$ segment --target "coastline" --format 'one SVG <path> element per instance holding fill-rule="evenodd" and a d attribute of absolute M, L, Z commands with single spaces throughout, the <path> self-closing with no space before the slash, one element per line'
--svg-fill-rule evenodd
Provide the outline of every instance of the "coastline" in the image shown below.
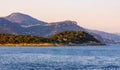
<path fill-rule="evenodd" d="M 45 46 L 43 47 L 48 46 L 63 46 L 60 44 L 58 44 L 46 43 L 34 44 L 21 43 L 19 44 L 0 44 L 0 46 Z"/>
<path fill-rule="evenodd" d="M 36 44 L 30 43 L 32 44 L 23 43 L 19 43 L 21 44 L 0 44 L 0 46 L 6 46 L 4 47 L 9 46 L 7 47 L 12 46 L 31 46 L 29 47 L 36 46 L 44 47 L 51 46 L 96 46 L 107 45 L 105 44 L 98 43 L 94 44 L 85 43 L 83 44 L 59 44 L 47 43 L 42 43 Z"/>

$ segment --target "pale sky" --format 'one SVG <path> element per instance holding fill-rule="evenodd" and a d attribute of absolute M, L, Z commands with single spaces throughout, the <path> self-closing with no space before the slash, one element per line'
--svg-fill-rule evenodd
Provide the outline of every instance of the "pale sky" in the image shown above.
<path fill-rule="evenodd" d="M 17 12 L 24 13 L 32 16 L 40 20 L 48 22 L 54 22 L 59 21 L 70 20 L 77 21 L 80 26 L 90 29 L 95 29 L 103 31 L 105 31 L 113 33 L 120 33 L 120 0 L 0 0 L 0 16 L 6 16 L 10 14 L 10 13 Z"/>

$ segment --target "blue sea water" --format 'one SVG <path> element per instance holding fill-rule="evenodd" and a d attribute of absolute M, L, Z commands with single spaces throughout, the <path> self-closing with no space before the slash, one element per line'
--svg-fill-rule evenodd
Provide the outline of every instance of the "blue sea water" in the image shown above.
<path fill-rule="evenodd" d="M 118 44 L 114 45 L 100 46 L 74 46 L 68 47 L 70 46 L 62 47 L 43 47 L 20 47 L 22 46 L 14 47 L 15 46 L 7 47 L 1 46 L 0 49 L 0 70 L 120 70 L 120 45 Z"/>

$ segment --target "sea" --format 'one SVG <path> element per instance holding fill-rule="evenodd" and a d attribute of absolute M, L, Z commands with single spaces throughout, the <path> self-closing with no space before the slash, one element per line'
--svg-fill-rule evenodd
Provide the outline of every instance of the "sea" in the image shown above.
<path fill-rule="evenodd" d="M 27 46 L 8 46 L 10 47 L 4 46 L 0 46 L 0 70 L 120 70 L 120 44 L 110 44 L 112 45 L 96 46 L 63 46 L 65 47 L 61 46 L 57 47 L 57 46 L 44 47 L 32 46 L 33 47 Z"/>

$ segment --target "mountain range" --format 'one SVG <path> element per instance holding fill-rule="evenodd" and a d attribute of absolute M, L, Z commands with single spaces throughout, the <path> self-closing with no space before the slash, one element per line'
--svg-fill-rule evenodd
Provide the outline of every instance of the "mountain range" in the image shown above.
<path fill-rule="evenodd" d="M 77 24 L 77 22 L 68 20 L 64 21 L 56 22 L 49 23 L 42 21 L 39 20 L 28 15 L 20 13 L 13 13 L 5 17 L 1 17 L 0 20 L 0 33 L 18 34 L 26 34 L 38 36 L 50 36 L 52 34 L 65 30 L 79 30 L 84 31 L 94 36 L 95 38 L 104 43 L 120 43 L 120 36 L 116 34 L 109 33 L 101 31 L 87 29 L 82 27 Z"/>
<path fill-rule="evenodd" d="M 13 23 L 17 23 L 23 27 L 27 27 L 34 26 L 38 25 L 47 24 L 47 23 L 34 18 L 28 15 L 20 13 L 13 13 L 9 15 L 4 18 L 12 22 Z"/>
<path fill-rule="evenodd" d="M 120 33 L 115 33 L 115 34 L 120 36 Z"/>

